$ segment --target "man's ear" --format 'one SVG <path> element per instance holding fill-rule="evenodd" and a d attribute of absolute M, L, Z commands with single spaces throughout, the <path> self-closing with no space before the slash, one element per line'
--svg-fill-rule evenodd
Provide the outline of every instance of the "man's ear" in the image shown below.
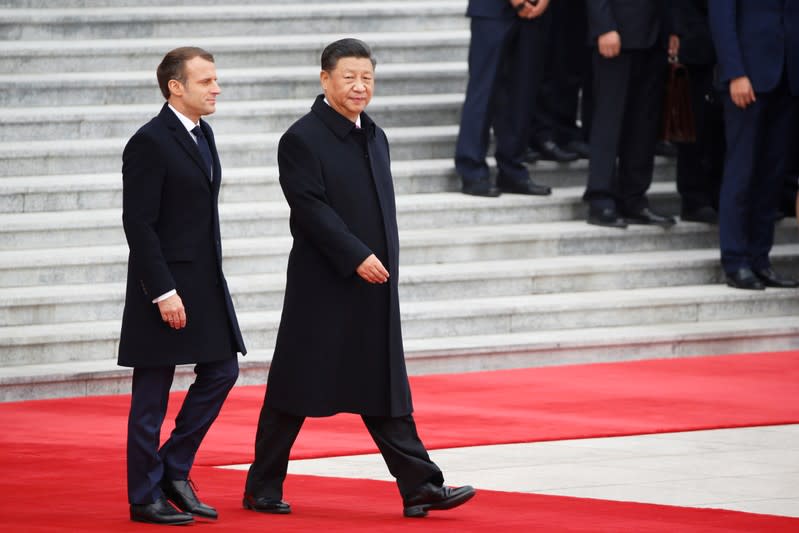
<path fill-rule="evenodd" d="M 320 83 L 324 92 L 326 91 L 327 85 L 328 82 L 330 78 L 330 74 L 327 71 L 323 70 L 320 73 Z"/>
<path fill-rule="evenodd" d="M 183 84 L 177 80 L 171 79 L 168 83 L 168 87 L 172 95 L 178 96 L 182 96 L 184 89 Z"/>

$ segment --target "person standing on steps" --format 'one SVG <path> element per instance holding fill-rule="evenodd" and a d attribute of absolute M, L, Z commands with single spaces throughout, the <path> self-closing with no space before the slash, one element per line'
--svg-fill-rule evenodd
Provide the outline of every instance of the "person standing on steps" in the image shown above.
<path fill-rule="evenodd" d="M 364 111 L 371 100 L 375 81 L 375 60 L 367 43 L 354 39 L 342 39 L 328 45 L 322 53 L 320 80 L 324 94 L 317 96 L 310 112 L 294 123 L 280 139 L 278 150 L 279 181 L 290 208 L 290 227 L 293 243 L 289 258 L 283 310 L 256 435 L 254 460 L 248 472 L 243 500 L 244 508 L 263 513 L 290 514 L 290 505 L 281 499 L 291 448 L 307 416 L 324 417 L 343 412 L 359 414 L 396 480 L 403 502 L 404 517 L 423 517 L 431 510 L 449 509 L 463 504 L 475 494 L 473 487 L 446 487 L 440 469 L 431 460 L 417 433 L 403 351 L 398 294 L 399 241 L 388 142 L 384 133 Z"/>
<path fill-rule="evenodd" d="M 550 188 L 533 182 L 524 163 L 528 148 L 532 111 L 534 107 L 539 67 L 537 63 L 546 34 L 546 27 L 540 18 L 547 8 L 549 0 L 469 0 L 467 14 L 471 19 L 471 37 L 468 60 L 469 76 L 455 153 L 455 168 L 462 181 L 462 193 L 495 198 L 503 192 L 534 195 L 550 195 Z M 496 145 L 495 155 L 498 171 L 496 184 L 492 183 L 486 159 L 492 127 Z"/>
<path fill-rule="evenodd" d="M 237 352 L 247 353 L 222 268 L 218 203 L 221 169 L 211 128 L 201 117 L 214 113 L 219 89 L 213 55 L 197 47 L 181 47 L 167 53 L 157 69 L 157 79 L 166 102 L 158 115 L 134 133 L 123 151 L 123 225 L 130 251 L 118 360 L 119 365 L 133 368 L 132 391 L 127 440 L 127 477 L 130 518 L 134 521 L 168 525 L 190 524 L 197 517 L 216 519 L 218 512 L 198 499 L 189 476 L 196 452 L 238 376 Z M 161 428 L 166 411 L 176 364 L 194 364 L 195 380 L 188 390 L 169 439 L 159 447 Z"/>

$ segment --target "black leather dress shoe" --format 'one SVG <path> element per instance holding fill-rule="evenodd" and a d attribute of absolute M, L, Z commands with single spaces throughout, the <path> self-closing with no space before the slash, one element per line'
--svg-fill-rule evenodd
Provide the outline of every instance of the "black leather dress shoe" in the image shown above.
<path fill-rule="evenodd" d="M 619 214 L 616 209 L 611 207 L 601 208 L 590 207 L 587 219 L 588 224 L 589 224 L 607 227 L 622 228 L 622 229 L 627 227 L 627 223 Z"/>
<path fill-rule="evenodd" d="M 262 513 L 281 514 L 291 514 L 291 509 L 290 504 L 284 501 L 262 497 L 255 497 L 251 495 L 245 494 L 243 500 L 243 507 L 246 509 Z"/>
<path fill-rule="evenodd" d="M 541 159 L 559 162 L 563 163 L 576 161 L 580 156 L 576 153 L 560 147 L 552 139 L 539 144 L 537 148 L 541 155 Z"/>
<path fill-rule="evenodd" d="M 461 189 L 462 193 L 470 195 L 488 197 L 497 197 L 501 195 L 501 190 L 488 181 L 476 181 L 474 182 L 464 182 Z"/>
<path fill-rule="evenodd" d="M 646 207 L 636 212 L 630 213 L 625 213 L 624 216 L 628 224 L 656 225 L 666 228 L 673 226 L 676 222 L 673 217 L 666 215 L 661 215 L 652 211 L 650 208 Z"/>
<path fill-rule="evenodd" d="M 718 224 L 718 215 L 715 209 L 709 206 L 704 206 L 697 209 L 688 211 L 682 211 L 680 217 L 682 221 L 696 222 L 710 224 Z"/>
<path fill-rule="evenodd" d="M 764 290 L 765 286 L 761 280 L 757 277 L 751 269 L 743 267 L 732 273 L 726 273 L 726 284 L 731 287 L 739 289 L 754 290 Z"/>
<path fill-rule="evenodd" d="M 166 525 L 181 525 L 190 524 L 194 521 L 192 515 L 179 511 L 169 504 L 165 498 L 162 498 L 151 504 L 130 504 L 130 518 L 132 521 L 157 524 Z"/>
<path fill-rule="evenodd" d="M 547 186 L 534 183 L 531 179 L 524 182 L 515 182 L 498 180 L 498 187 L 501 192 L 519 194 L 547 196 L 551 194 L 551 188 Z"/>
<path fill-rule="evenodd" d="M 568 142 L 565 146 L 565 150 L 576 153 L 580 158 L 585 159 L 590 159 L 590 145 L 585 142 L 577 140 L 573 140 Z"/>
<path fill-rule="evenodd" d="M 201 502 L 197 496 L 193 488 L 193 483 L 189 480 L 164 480 L 161 484 L 162 490 L 167 499 L 173 503 L 182 511 L 196 516 L 215 520 L 219 517 L 216 509 Z"/>
<path fill-rule="evenodd" d="M 754 269 L 753 271 L 755 275 L 766 287 L 783 288 L 795 288 L 799 287 L 799 281 L 793 279 L 781 277 L 771 267 L 764 269 Z"/>
<path fill-rule="evenodd" d="M 425 517 L 430 510 L 447 510 L 458 506 L 464 503 L 473 497 L 476 492 L 472 486 L 455 487 L 437 486 L 431 483 L 425 483 L 419 490 L 403 499 L 403 503 L 404 509 L 403 513 L 405 517 Z"/>

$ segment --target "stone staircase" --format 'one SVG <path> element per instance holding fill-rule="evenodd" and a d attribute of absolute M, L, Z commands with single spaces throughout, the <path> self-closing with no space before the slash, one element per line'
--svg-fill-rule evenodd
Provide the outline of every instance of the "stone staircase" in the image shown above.
<path fill-rule="evenodd" d="M 164 8 L 159 0 L 0 0 L 0 289 L 0 400 L 129 392 L 129 370 L 115 366 L 127 255 L 121 224 L 121 150 L 130 134 L 159 110 L 162 100 L 155 83 L 154 69 L 167 49 L 191 43 L 214 52 L 223 92 L 215 115 L 211 116 L 224 169 L 221 210 L 225 267 L 250 354 L 242 359 L 241 383 L 264 383 L 278 324 L 289 245 L 288 210 L 277 183 L 276 144 L 285 127 L 308 110 L 318 87 L 318 57 L 324 44 L 350 34 L 370 42 L 378 58 L 376 95 L 369 110 L 390 138 L 402 246 L 401 299 L 409 371 L 422 373 L 778 349 L 799 348 L 799 293 L 792 291 L 739 292 L 720 285 L 716 228 L 682 222 L 670 230 L 634 226 L 624 231 L 588 226 L 580 199 L 586 172 L 586 162 L 564 165 L 539 162 L 533 168 L 535 179 L 556 187 L 551 198 L 505 195 L 494 200 L 459 195 L 452 157 L 467 71 L 468 27 L 464 0 L 400 1 L 396 2 L 240 0 L 227 7 L 208 0 L 177 1 Z M 799 275 L 796 222 L 781 222 L 773 258 L 780 269 Z M 672 213 L 678 209 L 671 162 L 659 160 L 650 197 L 655 205 Z M 191 367 L 180 367 L 175 384 L 185 386 L 192 378 Z M 174 35 L 203 35 L 191 41 Z"/>

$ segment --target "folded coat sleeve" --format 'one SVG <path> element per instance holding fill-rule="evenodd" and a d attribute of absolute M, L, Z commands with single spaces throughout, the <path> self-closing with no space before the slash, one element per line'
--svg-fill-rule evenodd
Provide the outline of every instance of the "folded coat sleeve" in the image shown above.
<path fill-rule="evenodd" d="M 720 81 L 726 82 L 739 77 L 747 75 L 744 64 L 742 51 L 737 29 L 737 2 L 732 0 L 710 0 L 708 6 L 709 20 L 712 38 L 716 50 Z"/>
<path fill-rule="evenodd" d="M 291 210 L 292 221 L 312 245 L 333 264 L 336 271 L 342 276 L 348 276 L 354 273 L 358 266 L 373 252 L 357 237 L 351 232 L 347 225 L 332 207 L 327 199 L 321 166 L 315 154 L 297 135 L 288 132 L 281 138 L 278 149 L 278 161 L 281 187 Z"/>
<path fill-rule="evenodd" d="M 162 251 L 157 229 L 159 218 L 162 189 L 166 173 L 166 169 L 159 145 L 153 138 L 140 131 L 132 137 L 124 149 L 122 170 L 123 182 L 123 225 L 130 252 L 131 265 L 145 295 L 152 299 L 164 294 L 176 288 Z"/>

